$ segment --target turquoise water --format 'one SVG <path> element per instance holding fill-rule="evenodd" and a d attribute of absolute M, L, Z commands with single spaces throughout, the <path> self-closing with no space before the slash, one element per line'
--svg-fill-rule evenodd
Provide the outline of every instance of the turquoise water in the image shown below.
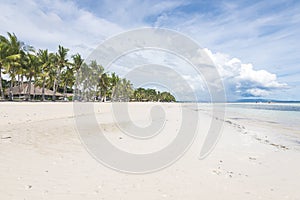
<path fill-rule="evenodd" d="M 236 107 L 250 109 L 268 110 L 283 111 L 289 111 L 300 112 L 300 103 L 263 103 L 231 103 L 233 104 L 228 104 L 229 107 Z"/>
<path fill-rule="evenodd" d="M 229 118 L 236 118 L 236 120 L 249 120 L 268 123 L 271 125 L 274 124 L 280 125 L 284 128 L 291 129 L 292 132 L 300 134 L 300 103 L 270 103 L 272 104 L 264 103 L 229 103 L 231 104 L 226 104 L 226 108 L 227 112 Z"/>

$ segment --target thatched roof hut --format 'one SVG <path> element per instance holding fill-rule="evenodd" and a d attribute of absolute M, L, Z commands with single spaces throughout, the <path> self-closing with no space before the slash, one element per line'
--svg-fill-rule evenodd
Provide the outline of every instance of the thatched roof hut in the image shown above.
<path fill-rule="evenodd" d="M 28 94 L 29 85 L 28 83 L 24 83 L 20 85 L 12 88 L 12 94 L 15 96 L 24 96 Z M 34 89 L 34 85 L 32 83 L 30 89 L 30 94 L 33 95 L 38 96 L 42 96 L 42 88 L 41 88 L 38 86 L 37 85 Z M 47 96 L 53 96 L 53 91 L 49 89 L 45 88 L 44 91 L 44 95 Z M 8 96 L 10 93 L 10 88 L 7 88 L 4 94 Z M 55 97 L 63 97 L 64 95 L 58 92 L 57 91 Z M 69 96 L 70 94 L 66 95 Z"/>

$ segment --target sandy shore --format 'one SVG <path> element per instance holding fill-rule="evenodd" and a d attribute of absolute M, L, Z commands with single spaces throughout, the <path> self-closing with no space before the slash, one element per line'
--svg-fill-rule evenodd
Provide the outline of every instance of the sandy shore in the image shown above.
<path fill-rule="evenodd" d="M 206 110 L 199 110 L 200 124 L 199 135 L 185 155 L 174 164 L 169 167 L 154 173 L 138 175 L 121 173 L 106 167 L 95 160 L 82 145 L 76 130 L 72 103 L 15 103 L 1 102 L 0 110 L 0 199 L 31 199 L 128 199 L 143 199 L 147 200 L 162 199 L 196 199 L 299 199 L 300 195 L 300 151 L 284 141 L 278 140 L 272 141 L 272 126 L 256 127 L 252 124 L 241 124 L 231 120 L 225 119 L 222 135 L 214 151 L 204 160 L 198 159 L 202 143 L 210 121 L 210 117 Z M 149 152 L 162 146 L 174 136 L 170 133 L 178 127 L 178 118 L 172 116 L 178 113 L 180 104 L 163 104 L 168 122 L 165 126 L 165 134 L 150 140 L 145 140 L 142 144 L 121 133 L 113 123 L 110 103 L 97 104 L 94 108 L 98 122 L 105 131 L 105 135 L 114 145 L 129 152 Z M 147 124 L 149 109 L 154 104 L 140 103 L 131 103 L 133 120 L 138 123 Z M 260 129 L 260 133 L 250 134 L 254 130 Z"/>

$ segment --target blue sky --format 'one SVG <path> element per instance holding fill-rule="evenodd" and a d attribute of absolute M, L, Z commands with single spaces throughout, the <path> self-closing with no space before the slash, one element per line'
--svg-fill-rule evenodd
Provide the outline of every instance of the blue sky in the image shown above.
<path fill-rule="evenodd" d="M 21 40 L 38 48 L 47 48 L 55 52 L 59 43 L 71 49 L 73 53 L 78 52 L 86 56 L 100 43 L 107 38 L 124 31 L 142 27 L 158 27 L 169 28 L 183 33 L 197 41 L 211 55 L 224 79 L 228 98 L 233 99 L 248 97 L 260 97 L 291 100 L 300 100 L 300 69 L 299 65 L 300 57 L 300 1 L 285 0 L 263 1 L 191 1 L 187 0 L 159 1 L 114 1 L 76 0 L 72 1 L 54 0 L 26 0 L 22 1 L 12 0 L 0 0 L 1 11 L 0 18 L 0 34 L 4 35 L 8 32 L 14 32 Z"/>

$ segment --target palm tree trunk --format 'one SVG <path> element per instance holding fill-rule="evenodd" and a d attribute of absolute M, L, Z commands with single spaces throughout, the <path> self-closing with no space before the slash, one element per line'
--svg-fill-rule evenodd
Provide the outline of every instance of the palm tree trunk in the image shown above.
<path fill-rule="evenodd" d="M 34 89 L 33 93 L 34 91 L 33 96 L 33 100 L 37 99 L 36 98 L 36 82 L 37 78 L 35 77 L 34 78 L 33 88 Z"/>
<path fill-rule="evenodd" d="M 10 84 L 10 88 L 9 99 L 11 101 L 13 101 L 13 79 L 11 78 Z"/>
<path fill-rule="evenodd" d="M 56 99 L 56 94 L 58 87 L 60 83 L 59 79 L 60 77 L 60 68 L 58 67 L 56 71 L 56 77 L 54 81 L 53 93 L 52 100 L 55 101 Z"/>
<path fill-rule="evenodd" d="M 33 85 L 34 89 L 33 100 L 35 100 L 36 94 L 36 88 L 35 84 Z"/>
<path fill-rule="evenodd" d="M 23 88 L 24 84 L 24 75 L 22 73 L 21 80 L 21 87 L 22 91 L 21 89 L 20 93 L 23 91 L 24 94 L 24 86 Z"/>
<path fill-rule="evenodd" d="M 104 93 L 103 102 L 106 102 L 106 90 L 104 90 Z"/>
<path fill-rule="evenodd" d="M 54 81 L 53 88 L 53 92 L 52 101 L 55 101 L 56 99 L 56 78 Z"/>
<path fill-rule="evenodd" d="M 27 93 L 28 95 L 26 99 L 27 100 L 31 100 L 31 83 L 32 77 L 29 78 L 29 82 L 28 85 L 29 83 Z"/>
<path fill-rule="evenodd" d="M 43 79 L 42 90 L 42 101 L 45 101 L 45 78 Z"/>
<path fill-rule="evenodd" d="M 66 93 L 67 81 L 64 86 L 64 89 L 63 94 L 65 100 L 66 97 Z"/>
<path fill-rule="evenodd" d="M 1 99 L 4 99 L 4 92 L 2 84 L 2 75 L 1 70 L 2 72 L 2 66 L 0 66 L 0 87 Z"/>
<path fill-rule="evenodd" d="M 20 76 L 18 73 L 17 78 L 17 84 L 19 92 L 19 96 L 18 94 L 19 98 L 19 100 L 21 96 L 20 91 L 21 90 L 20 85 Z"/>
<path fill-rule="evenodd" d="M 13 101 L 13 95 L 14 97 L 13 91 L 15 76 L 15 71 L 13 68 L 11 72 L 10 70 L 11 73 L 9 74 L 11 78 L 10 85 L 10 89 L 9 100 L 12 101 Z"/>

